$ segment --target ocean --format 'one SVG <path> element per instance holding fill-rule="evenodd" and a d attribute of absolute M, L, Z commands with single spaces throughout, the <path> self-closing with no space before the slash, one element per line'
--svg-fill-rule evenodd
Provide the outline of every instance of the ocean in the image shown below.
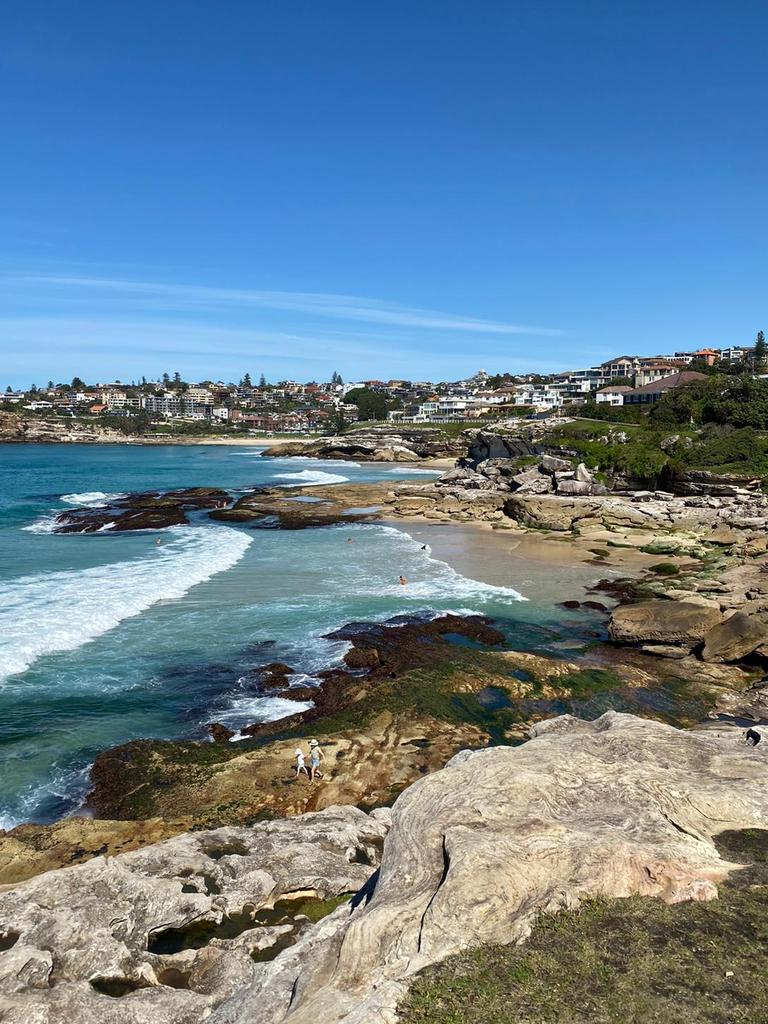
<path fill-rule="evenodd" d="M 292 532 L 216 523 L 202 514 L 189 526 L 166 529 L 158 547 L 156 532 L 54 536 L 50 524 L 57 511 L 107 501 L 110 496 L 136 491 L 210 485 L 242 492 L 256 486 L 429 479 L 430 472 L 389 465 L 294 459 L 263 459 L 257 446 L 0 445 L 0 829 L 28 820 L 48 822 L 78 810 L 87 791 L 89 765 L 102 749 L 139 737 L 205 737 L 207 724 L 220 721 L 235 730 L 246 723 L 277 719 L 297 710 L 296 702 L 253 695 L 247 673 L 265 662 L 283 661 L 295 668 L 297 684 L 340 659 L 348 645 L 321 637 L 351 620 L 386 619 L 399 614 L 432 614 L 446 610 L 480 612 L 501 620 L 522 648 L 539 645 L 563 616 L 553 606 L 527 602 L 514 586 L 493 586 L 461 576 L 400 529 L 382 525 L 353 524 Z M 400 572 L 410 579 L 407 588 L 397 583 Z"/>

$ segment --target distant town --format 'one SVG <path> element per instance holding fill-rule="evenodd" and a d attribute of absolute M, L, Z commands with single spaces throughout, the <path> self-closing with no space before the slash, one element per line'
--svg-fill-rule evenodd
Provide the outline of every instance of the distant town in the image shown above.
<path fill-rule="evenodd" d="M 328 382 L 267 381 L 263 375 L 254 381 L 247 372 L 238 383 L 208 380 L 187 383 L 179 373 L 162 375 L 161 379 L 88 384 L 77 376 L 68 384 L 51 382 L 17 391 L 8 385 L 0 403 L 5 410 L 55 416 L 86 418 L 135 433 L 155 429 L 234 429 L 256 433 L 335 433 L 361 420 L 409 424 L 476 423 L 483 420 L 525 415 L 546 416 L 569 405 L 648 406 L 671 390 L 704 379 L 709 373 L 746 373 L 761 377 L 766 375 L 766 344 L 761 331 L 752 347 L 705 348 L 652 356 L 622 355 L 595 366 L 549 374 L 489 374 L 482 369 L 467 379 L 449 382 L 411 381 L 402 379 L 345 381 L 335 371 Z"/>

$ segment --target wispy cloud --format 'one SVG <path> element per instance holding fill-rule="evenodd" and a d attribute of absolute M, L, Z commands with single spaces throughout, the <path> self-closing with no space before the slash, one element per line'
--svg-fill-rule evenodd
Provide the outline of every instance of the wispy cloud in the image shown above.
<path fill-rule="evenodd" d="M 99 293 L 127 299 L 136 308 L 163 309 L 170 312 L 241 310 L 256 308 L 297 313 L 303 315 L 419 329 L 498 335 L 541 336 L 558 336 L 564 333 L 561 329 L 511 323 L 406 306 L 382 300 L 337 294 L 237 289 L 137 281 L 109 278 L 48 275 L 28 275 L 11 278 L 18 285 L 56 289 L 77 290 L 82 293 Z"/>
<path fill-rule="evenodd" d="M 432 356 L 425 370 L 425 353 L 409 336 L 383 344 L 378 334 L 319 331 L 308 333 L 257 329 L 173 318 L 123 318 L 57 314 L 30 316 L 0 316 L 0 352 L 5 372 L 27 385 L 40 366 L 45 374 L 67 380 L 72 374 L 92 371 L 123 379 L 177 368 L 202 377 L 234 371 L 235 377 L 245 369 L 309 377 L 329 372 L 328 366 L 349 367 L 346 374 L 363 372 L 373 376 L 401 375 L 429 378 Z M 466 374 L 468 362 L 494 366 L 495 354 L 473 347 L 470 357 L 463 344 L 451 350 L 445 347 L 439 357 L 439 372 L 448 376 Z M 510 368 L 552 370 L 551 361 L 529 356 L 507 359 Z"/>

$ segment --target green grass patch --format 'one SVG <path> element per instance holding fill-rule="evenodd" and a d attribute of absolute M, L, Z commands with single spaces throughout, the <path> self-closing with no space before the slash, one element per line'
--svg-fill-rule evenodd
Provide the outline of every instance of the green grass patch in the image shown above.
<path fill-rule="evenodd" d="M 420 974 L 400 1010 L 402 1024 L 689 1024 L 767 1024 L 768 978 L 768 830 L 747 830 L 723 834 L 718 843 L 722 857 L 750 865 L 720 885 L 720 899 L 707 903 L 692 902 L 669 906 L 656 899 L 636 897 L 587 903 L 579 910 L 541 919 L 524 946 L 490 946 L 464 953 Z"/>

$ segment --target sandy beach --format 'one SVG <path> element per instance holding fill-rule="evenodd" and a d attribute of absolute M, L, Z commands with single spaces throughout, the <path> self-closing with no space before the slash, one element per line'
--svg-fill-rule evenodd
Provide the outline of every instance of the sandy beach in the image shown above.
<path fill-rule="evenodd" d="M 594 554 L 595 542 L 569 535 L 548 537 L 532 531 L 514 530 L 495 530 L 487 523 L 437 523 L 421 518 L 386 517 L 384 521 L 408 534 L 416 541 L 429 545 L 432 556 L 445 562 L 464 576 L 493 585 L 514 587 L 531 600 L 547 604 L 556 604 L 565 600 L 583 600 L 590 586 L 602 579 L 638 575 L 660 561 L 659 557 L 630 548 L 611 548 L 607 556 L 599 558 Z"/>

